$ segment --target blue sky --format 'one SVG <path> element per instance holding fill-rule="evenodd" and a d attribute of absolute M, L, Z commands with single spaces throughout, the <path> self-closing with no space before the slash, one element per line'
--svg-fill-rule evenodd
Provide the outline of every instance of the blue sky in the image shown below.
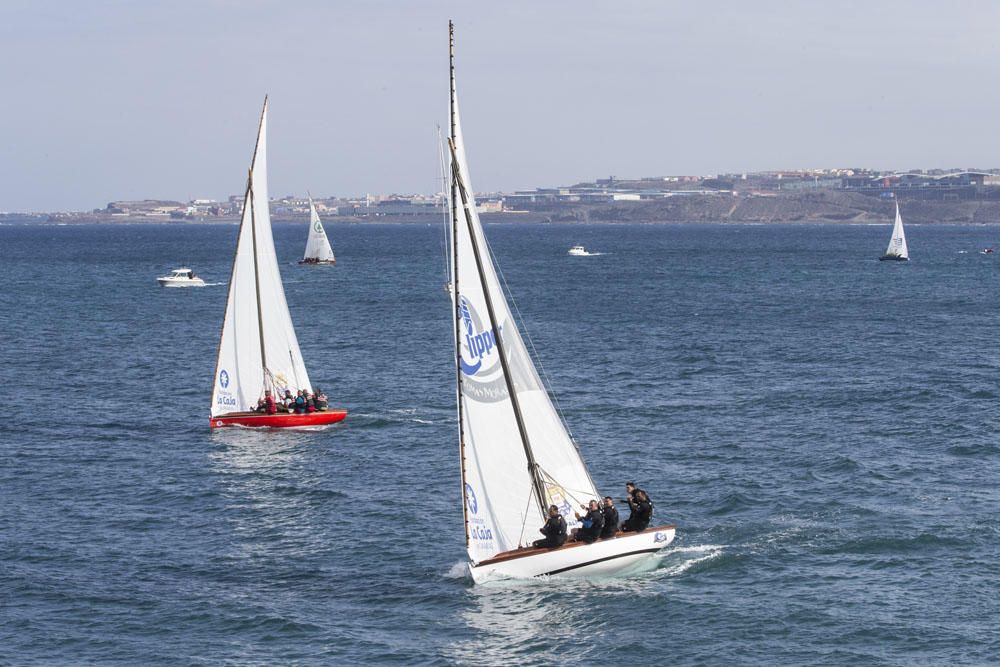
<path fill-rule="evenodd" d="M 262 97 L 270 93 L 270 194 L 354 195 L 369 192 L 433 192 L 438 183 L 435 125 L 447 121 L 447 20 L 456 20 L 459 92 L 474 184 L 479 192 L 562 184 L 595 178 L 837 166 L 885 168 L 1000 166 L 1000 144 L 991 119 L 1000 102 L 994 64 L 1000 61 L 1000 5 L 984 2 L 795 2 L 539 1 L 481 2 L 181 0 L 170 2 L 127 0 L 49 1 L 7 0 L 0 4 L 0 211 L 87 210 L 117 198 L 222 198 L 242 191 Z"/>

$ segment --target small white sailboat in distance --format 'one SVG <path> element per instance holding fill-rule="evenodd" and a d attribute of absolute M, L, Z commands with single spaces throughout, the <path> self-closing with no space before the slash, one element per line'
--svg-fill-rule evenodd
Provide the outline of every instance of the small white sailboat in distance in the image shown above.
<path fill-rule="evenodd" d="M 570 527 L 580 525 L 573 512 L 590 501 L 602 499 L 577 446 L 555 408 L 523 342 L 492 263 L 470 182 L 455 88 L 453 27 L 450 22 L 450 86 L 451 224 L 450 235 L 452 297 L 462 493 L 467 550 L 471 575 L 477 583 L 506 578 L 528 578 L 541 576 L 588 577 L 620 575 L 655 568 L 654 554 L 674 540 L 675 527 L 665 524 L 638 532 L 621 532 L 593 543 L 569 542 L 558 548 L 537 548 L 530 546 L 544 522 L 549 507 L 554 505 Z"/>
<path fill-rule="evenodd" d="M 898 199 L 896 202 L 896 209 L 895 220 L 890 241 L 885 254 L 880 257 L 880 261 L 892 260 L 899 261 L 908 261 L 908 249 L 898 202 Z"/>
<path fill-rule="evenodd" d="M 303 259 L 299 264 L 322 265 L 332 265 L 336 264 L 335 257 L 321 221 L 316 210 L 314 203 L 310 195 L 308 195 L 310 212 L 310 230 Z"/>
<path fill-rule="evenodd" d="M 210 414 L 210 426 L 214 428 L 232 426 L 257 427 L 313 427 L 342 421 L 348 413 L 341 409 L 329 409 L 314 401 L 309 411 L 304 404 L 300 413 L 278 405 L 287 390 L 294 396 L 301 392 L 321 394 L 311 384 L 299 347 L 286 300 L 275 250 L 269 214 L 266 149 L 267 101 L 265 97 L 254 153 L 249 172 L 218 353 Z"/>

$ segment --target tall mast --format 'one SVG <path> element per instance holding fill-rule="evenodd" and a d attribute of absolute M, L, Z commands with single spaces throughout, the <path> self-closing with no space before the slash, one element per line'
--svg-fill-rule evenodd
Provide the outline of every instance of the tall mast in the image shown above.
<path fill-rule="evenodd" d="M 470 540 L 468 521 L 468 500 L 466 496 L 466 467 L 463 400 L 462 395 L 462 382 L 460 362 L 461 354 L 461 336 L 459 328 L 461 320 L 460 311 L 460 297 L 458 273 L 456 181 L 453 175 L 451 179 L 451 195 L 450 199 L 452 227 L 451 231 L 452 259 L 452 273 L 451 277 L 455 336 L 457 404 L 459 433 L 460 460 L 463 506 L 463 517 L 465 528 L 465 536 L 467 548 Z M 449 20 L 449 61 L 450 77 L 449 120 L 450 124 L 449 145 L 455 141 L 456 121 L 455 112 L 456 98 L 454 58 L 454 31 L 453 22 Z M 452 158 L 454 166 L 454 152 Z"/>
<path fill-rule="evenodd" d="M 512 408 L 527 461 L 528 470 L 539 507 L 544 517 L 546 513 L 544 485 L 539 474 L 539 467 L 534 457 L 520 407 L 519 400 L 515 391 L 501 334 L 483 267 L 483 262 L 470 211 L 466 186 L 462 181 L 457 159 L 455 144 L 449 140 L 452 159 L 452 170 L 453 178 L 462 201 L 464 214 L 468 229 L 489 318 L 495 340 L 505 382 L 511 401 Z"/>
<path fill-rule="evenodd" d="M 252 169 L 251 171 L 248 202 L 250 207 L 254 274 L 259 338 L 262 370 L 264 375 L 264 386 L 267 387 L 267 365 L 265 348 L 261 298 L 260 283 L 258 265 L 257 234 L 257 230 L 255 218 L 255 209 L 253 202 Z"/>
<path fill-rule="evenodd" d="M 454 57 L 454 29 L 453 22 L 449 20 L 449 51 L 450 73 L 450 95 L 449 102 L 450 124 L 450 131 L 449 135 L 452 141 L 456 141 L 456 91 Z M 457 188 L 455 179 L 451 180 L 451 210 L 453 225 L 457 225 Z M 455 253 L 457 257 L 457 249 Z"/>

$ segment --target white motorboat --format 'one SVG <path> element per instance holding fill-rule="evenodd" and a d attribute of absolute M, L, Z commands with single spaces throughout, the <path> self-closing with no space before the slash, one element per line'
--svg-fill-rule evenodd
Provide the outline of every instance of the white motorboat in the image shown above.
<path fill-rule="evenodd" d="M 583 245 L 575 245 L 569 249 L 567 254 L 575 256 L 589 256 L 593 253 L 588 252 Z"/>
<path fill-rule="evenodd" d="M 157 278 L 158 283 L 164 287 L 204 287 L 205 283 L 203 279 L 199 277 L 189 268 L 185 267 L 181 267 L 173 270 L 169 276 L 162 276 Z"/>
<path fill-rule="evenodd" d="M 570 528 L 582 526 L 573 510 L 591 501 L 602 499 L 577 446 L 557 410 L 525 346 L 490 256 L 471 185 L 455 91 L 453 31 L 450 24 L 451 84 L 450 88 L 451 222 L 450 237 L 453 322 L 455 341 L 453 348 L 457 389 L 458 433 L 466 545 L 471 575 L 476 583 L 509 578 L 528 578 L 552 575 L 574 578 L 620 576 L 656 568 L 655 554 L 673 541 L 676 527 L 669 525 L 652 526 L 640 532 L 620 532 L 592 543 L 572 542 L 556 548 L 535 548 L 532 544 L 551 506 L 555 506 Z"/>

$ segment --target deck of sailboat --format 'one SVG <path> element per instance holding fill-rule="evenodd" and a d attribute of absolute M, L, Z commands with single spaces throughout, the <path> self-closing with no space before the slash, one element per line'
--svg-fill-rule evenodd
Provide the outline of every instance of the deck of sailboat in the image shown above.
<path fill-rule="evenodd" d="M 666 524 L 661 526 L 651 527 L 639 532 L 628 532 L 618 531 L 614 536 L 597 540 L 596 542 L 590 543 L 580 541 L 568 542 L 558 548 L 551 548 L 525 547 L 500 553 L 493 557 L 476 563 L 475 567 L 479 567 L 509 561 L 534 555 L 565 551 L 576 548 L 589 546 L 598 543 L 604 543 L 641 534 L 660 532 L 668 530 L 674 530 L 675 526 L 671 524 Z"/>

